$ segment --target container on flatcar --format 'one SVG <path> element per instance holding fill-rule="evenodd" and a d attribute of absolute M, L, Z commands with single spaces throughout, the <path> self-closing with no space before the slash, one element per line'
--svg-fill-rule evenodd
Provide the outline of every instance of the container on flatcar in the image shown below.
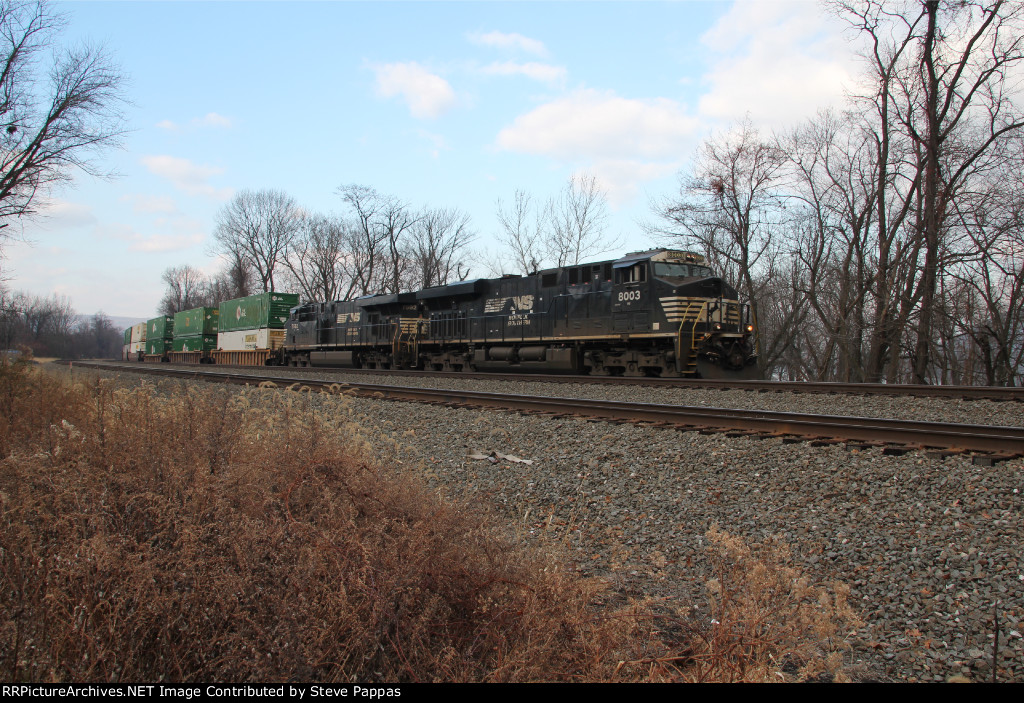
<path fill-rule="evenodd" d="M 148 356 L 155 356 L 164 357 L 172 350 L 172 341 L 164 338 L 154 338 L 148 340 L 145 344 L 145 354 Z"/>
<path fill-rule="evenodd" d="M 160 316 L 155 318 L 148 320 L 146 324 L 146 340 L 159 339 L 171 339 L 173 336 L 174 318 L 170 316 Z"/>
<path fill-rule="evenodd" d="M 285 340 L 285 329 L 278 329 L 259 328 L 254 329 L 220 332 L 217 337 L 217 348 L 226 351 L 253 350 L 267 349 L 274 350 L 281 348 Z"/>
<path fill-rule="evenodd" d="M 172 345 L 173 351 L 178 352 L 208 352 L 217 349 L 217 335 L 193 335 L 191 336 L 174 337 Z"/>
<path fill-rule="evenodd" d="M 215 307 L 201 307 L 179 312 L 174 315 L 174 337 L 194 337 L 198 335 L 215 335 L 219 332 L 218 322 L 220 311 Z"/>
<path fill-rule="evenodd" d="M 222 302 L 219 307 L 218 333 L 266 328 L 271 329 L 284 329 L 288 320 L 290 309 L 298 304 L 298 294 L 267 292 L 251 296 Z"/>

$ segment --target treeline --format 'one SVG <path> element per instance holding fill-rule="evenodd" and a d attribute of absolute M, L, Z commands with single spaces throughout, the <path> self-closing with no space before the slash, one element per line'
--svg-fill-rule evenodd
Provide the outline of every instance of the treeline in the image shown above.
<path fill-rule="evenodd" d="M 290 195 L 278 190 L 241 191 L 218 213 L 214 234 L 215 252 L 227 263 L 217 275 L 208 278 L 196 267 L 184 265 L 167 268 L 163 277 L 167 287 L 159 312 L 170 314 L 195 307 L 216 305 L 225 300 L 271 290 L 297 292 L 304 301 L 347 300 L 362 296 L 411 291 L 467 279 L 472 267 L 495 276 L 511 272 L 526 273 L 548 266 L 572 265 L 613 250 L 618 244 L 604 237 L 608 206 L 606 196 L 592 176 L 573 175 L 558 194 L 540 204 L 527 191 L 516 191 L 513 204 L 496 203 L 501 251 L 488 253 L 470 249 L 478 237 L 468 214 L 456 208 L 415 207 L 407 201 L 363 185 L 349 184 L 336 189 L 343 214 L 319 214 L 302 209 Z"/>
<path fill-rule="evenodd" d="M 1023 9 L 1018 3 L 915 3 L 832 3 L 865 41 L 867 73 L 844 112 L 824 112 L 796 128 L 761 136 L 748 121 L 704 143 L 677 196 L 662 200 L 656 208 L 661 221 L 650 228 L 665 241 L 700 248 L 753 305 L 759 332 L 760 365 L 769 377 L 852 381 L 1011 385 L 1024 384 L 1024 114 L 1013 72 L 1024 66 Z"/>
<path fill-rule="evenodd" d="M 79 320 L 67 297 L 55 295 L 48 297 L 36 296 L 22 292 L 12 292 L 0 287 L 0 349 L 7 350 L 30 351 L 33 356 L 42 357 L 50 356 L 64 358 L 119 358 L 123 342 L 123 331 L 115 328 L 111 320 L 101 312 L 86 320 Z"/>
<path fill-rule="evenodd" d="M 167 287 L 160 311 L 166 315 L 201 305 L 214 305 L 227 299 L 270 290 L 295 291 L 305 300 L 342 300 L 369 294 L 383 294 L 439 285 L 467 277 L 469 245 L 476 237 L 467 214 L 457 209 L 414 208 L 410 203 L 365 186 L 349 185 L 337 189 L 347 212 L 343 215 L 312 213 L 300 207 L 292 197 L 279 190 L 240 191 L 218 214 L 214 235 L 216 251 L 227 263 L 221 273 L 209 280 L 197 269 L 187 265 L 168 268 L 163 277 Z"/>

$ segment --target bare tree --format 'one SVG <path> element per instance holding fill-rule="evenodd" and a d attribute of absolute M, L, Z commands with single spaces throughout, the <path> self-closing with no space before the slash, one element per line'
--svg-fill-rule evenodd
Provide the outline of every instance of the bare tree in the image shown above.
<path fill-rule="evenodd" d="M 379 292 L 376 287 L 377 272 L 382 266 L 382 254 L 386 234 L 377 225 L 377 214 L 383 207 L 383 198 L 372 188 L 354 184 L 339 187 L 337 191 L 354 215 L 355 229 L 350 248 L 352 259 L 352 274 L 356 282 L 356 289 L 360 295 Z"/>
<path fill-rule="evenodd" d="M 501 200 L 497 200 L 497 217 L 502 231 L 497 238 L 510 255 L 515 269 L 524 274 L 532 273 L 545 266 L 571 266 L 612 251 L 621 245 L 620 239 L 605 236 L 605 224 L 608 218 L 608 208 L 606 195 L 593 176 L 573 175 L 557 195 L 548 199 L 541 208 L 534 207 L 531 195 L 521 189 L 516 191 L 512 202 L 507 208 Z"/>
<path fill-rule="evenodd" d="M 159 308 L 161 315 L 173 315 L 178 312 L 195 308 L 205 304 L 208 297 L 208 283 L 204 274 L 199 270 L 189 265 L 168 267 L 161 277 L 168 286 Z"/>
<path fill-rule="evenodd" d="M 496 207 L 498 221 L 502 231 L 497 237 L 498 241 L 505 246 L 511 254 L 515 267 L 521 274 L 528 274 L 541 268 L 544 257 L 541 226 L 537 215 L 531 206 L 531 196 L 525 191 L 516 189 L 512 203 L 507 209 L 499 198 Z"/>
<path fill-rule="evenodd" d="M 575 265 L 593 257 L 609 252 L 620 244 L 605 239 L 604 233 L 608 212 L 607 199 L 594 176 L 573 175 L 559 195 L 549 200 L 545 209 L 546 230 L 544 240 L 548 260 L 558 267 Z"/>
<path fill-rule="evenodd" d="M 464 261 L 465 248 L 474 240 L 475 236 L 470 227 L 470 218 L 468 214 L 454 209 L 433 209 L 422 213 L 412 231 L 410 250 L 416 272 L 416 287 L 429 287 L 443 285 L 454 280 L 464 280 L 470 272 Z"/>
<path fill-rule="evenodd" d="M 682 178 L 679 197 L 663 200 L 655 209 L 666 224 L 651 230 L 669 241 L 699 248 L 727 279 L 737 281 L 742 296 L 750 303 L 755 326 L 759 328 L 765 302 L 759 290 L 760 271 L 774 270 L 783 218 L 781 189 L 785 156 L 777 146 L 763 140 L 747 117 L 732 133 L 706 140 L 699 152 L 691 175 Z M 771 361 L 759 336 L 757 350 L 762 371 Z"/>
<path fill-rule="evenodd" d="M 87 47 L 55 51 L 47 81 L 37 81 L 35 75 L 38 57 L 53 41 L 64 21 L 44 3 L 4 2 L 0 4 L 0 45 L 2 68 L 0 72 L 0 228 L 8 227 L 12 219 L 36 214 L 36 199 L 54 184 L 70 180 L 75 169 L 98 174 L 91 158 L 103 148 L 116 144 L 123 133 L 123 118 L 119 111 L 123 77 L 102 50 Z"/>
<path fill-rule="evenodd" d="M 388 197 L 383 200 L 382 207 L 378 213 L 378 226 L 383 235 L 383 240 L 386 245 L 387 276 L 383 280 L 382 292 L 397 293 L 411 288 L 413 274 L 411 257 L 408 250 L 408 236 L 420 218 L 411 211 L 409 204 L 393 197 Z"/>
<path fill-rule="evenodd" d="M 904 189 L 901 212 L 909 213 L 913 245 L 908 254 L 913 273 L 901 293 L 901 318 L 907 318 L 911 309 L 916 316 L 915 340 L 910 351 L 913 379 L 926 383 L 936 342 L 935 326 L 942 300 L 938 295 L 940 272 L 950 263 L 942 258 L 949 249 L 953 204 L 974 177 L 990 169 L 1005 156 L 1000 153 L 1007 137 L 1024 127 L 1024 116 L 1013 100 L 1015 87 L 1009 73 L 1024 62 L 1024 8 L 1018 3 L 968 1 L 945 3 L 934 0 L 904 0 L 898 3 L 862 0 L 832 3 L 839 13 L 869 41 L 866 56 L 872 68 L 872 89 L 864 97 L 879 113 L 884 147 L 905 138 L 912 147 L 913 160 L 909 164 L 909 188 Z M 883 150 L 879 158 L 880 216 L 887 199 L 895 195 L 885 175 L 894 165 Z"/>
<path fill-rule="evenodd" d="M 311 301 L 328 301 L 348 299 L 356 285 L 351 273 L 351 259 L 348 249 L 353 239 L 353 229 L 338 217 L 320 215 L 306 215 L 286 263 L 303 297 Z"/>
<path fill-rule="evenodd" d="M 361 294 L 380 293 L 396 293 L 406 289 L 411 285 L 411 264 L 407 246 L 407 240 L 411 229 L 419 219 L 411 210 L 409 204 L 395 197 L 381 194 L 369 187 L 352 184 L 339 187 L 338 193 L 354 214 L 355 234 L 351 251 L 353 258 L 353 271 Z"/>
<path fill-rule="evenodd" d="M 278 269 L 283 263 L 301 222 L 301 214 L 293 199 L 281 190 L 245 190 L 240 192 L 219 212 L 214 236 L 219 252 L 226 255 L 240 274 L 246 265 L 254 271 L 264 292 L 274 290 L 274 277 Z"/>

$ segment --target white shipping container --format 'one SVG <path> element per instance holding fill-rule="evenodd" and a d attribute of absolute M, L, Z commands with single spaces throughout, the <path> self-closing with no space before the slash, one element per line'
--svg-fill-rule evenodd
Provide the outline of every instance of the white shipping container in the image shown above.
<path fill-rule="evenodd" d="M 218 333 L 218 349 L 228 351 L 256 350 L 265 349 L 277 349 L 283 346 L 285 338 L 285 330 L 278 329 L 259 328 L 261 329 L 242 330 Z"/>
<path fill-rule="evenodd" d="M 133 345 L 137 343 L 142 344 L 146 341 L 147 323 L 143 322 L 132 326 L 131 341 Z"/>

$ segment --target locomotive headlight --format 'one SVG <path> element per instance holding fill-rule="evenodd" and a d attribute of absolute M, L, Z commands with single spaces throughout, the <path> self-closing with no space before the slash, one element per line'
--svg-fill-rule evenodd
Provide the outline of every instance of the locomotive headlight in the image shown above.
<path fill-rule="evenodd" d="M 715 330 L 717 331 L 721 330 L 721 325 L 720 323 L 716 323 L 714 326 Z"/>
<path fill-rule="evenodd" d="M 746 330 L 748 332 L 753 332 L 753 325 L 747 325 Z"/>

